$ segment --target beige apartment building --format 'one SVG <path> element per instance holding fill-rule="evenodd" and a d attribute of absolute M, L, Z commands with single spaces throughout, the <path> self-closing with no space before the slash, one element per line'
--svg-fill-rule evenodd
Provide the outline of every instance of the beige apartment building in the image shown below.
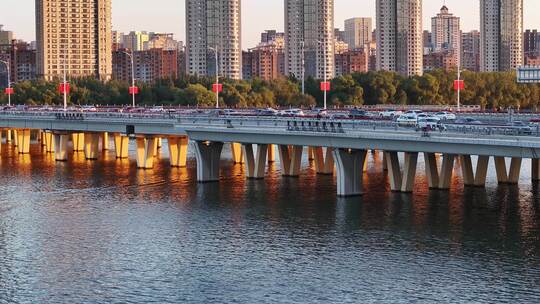
<path fill-rule="evenodd" d="M 112 70 L 112 46 L 111 13 L 111 0 L 36 0 L 36 26 L 37 48 L 37 76 L 49 79 L 63 76 L 64 70 L 69 77 L 79 77 L 92 76 L 105 80 L 111 79 Z"/>

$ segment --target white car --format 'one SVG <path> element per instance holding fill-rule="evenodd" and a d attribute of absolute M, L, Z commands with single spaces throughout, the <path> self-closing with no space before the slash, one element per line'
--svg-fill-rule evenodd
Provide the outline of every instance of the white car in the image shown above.
<path fill-rule="evenodd" d="M 280 116 L 289 117 L 301 117 L 305 116 L 304 112 L 300 109 L 287 109 L 289 110 L 284 110 L 279 113 Z"/>
<path fill-rule="evenodd" d="M 418 119 L 417 125 L 416 125 L 418 129 L 437 130 L 441 129 L 442 127 L 440 124 L 440 120 L 433 118 L 420 118 L 422 119 Z"/>
<path fill-rule="evenodd" d="M 417 115 L 415 114 L 405 114 L 400 116 L 399 116 L 396 121 L 400 126 L 414 126 L 417 124 L 418 120 Z"/>
<path fill-rule="evenodd" d="M 443 120 L 456 120 L 457 118 L 455 114 L 447 112 L 439 112 L 435 114 L 435 116 Z"/>
<path fill-rule="evenodd" d="M 381 118 L 385 118 L 392 119 L 402 114 L 402 111 L 392 110 L 386 110 L 384 111 L 379 113 L 379 117 Z"/>

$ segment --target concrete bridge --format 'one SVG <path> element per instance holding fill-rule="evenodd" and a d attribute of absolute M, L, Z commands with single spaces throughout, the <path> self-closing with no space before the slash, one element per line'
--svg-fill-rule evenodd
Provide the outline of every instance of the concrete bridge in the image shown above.
<path fill-rule="evenodd" d="M 18 153 L 25 154 L 30 152 L 31 134 L 34 133 L 46 152 L 55 154 L 56 161 L 67 161 L 70 150 L 83 152 L 88 160 L 99 159 L 102 149 L 109 149 L 109 137 L 113 138 L 115 154 L 119 158 L 128 158 L 128 146 L 130 138 L 136 141 L 135 158 L 140 169 L 153 169 L 155 155 L 163 139 L 167 140 L 171 166 L 186 166 L 188 141 L 193 140 L 197 164 L 197 178 L 199 182 L 214 182 L 219 180 L 221 155 L 224 144 L 231 144 L 234 162 L 245 164 L 247 178 L 264 179 L 268 162 L 274 162 L 278 151 L 283 176 L 297 177 L 300 173 L 305 148 L 313 161 L 318 174 L 337 174 L 337 195 L 342 196 L 362 195 L 362 177 L 366 170 L 366 156 L 368 151 L 380 151 L 383 155 L 383 162 L 388 173 L 391 191 L 404 192 L 413 192 L 419 154 L 423 154 L 426 165 L 426 174 L 430 188 L 449 190 L 455 162 L 459 160 L 465 186 L 485 187 L 488 166 L 493 158 L 498 182 L 516 184 L 520 178 L 523 159 L 532 159 L 531 179 L 537 183 L 540 178 L 540 137 L 536 134 L 525 136 L 518 136 L 497 128 L 482 126 L 451 126 L 444 132 L 419 132 L 413 129 L 401 128 L 391 122 L 262 117 L 214 117 L 198 115 L 92 113 L 48 112 L 2 112 L 0 116 L 0 127 L 6 135 L 6 142 L 16 144 Z M 398 153 L 405 153 L 403 158 L 398 157 Z M 508 168 L 506 159 L 510 159 Z"/>

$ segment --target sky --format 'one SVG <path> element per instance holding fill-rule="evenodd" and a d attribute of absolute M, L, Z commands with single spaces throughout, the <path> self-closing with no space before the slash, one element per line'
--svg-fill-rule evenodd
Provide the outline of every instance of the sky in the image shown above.
<path fill-rule="evenodd" d="M 174 33 L 177 40 L 184 40 L 185 32 L 185 0 L 113 0 L 113 30 L 128 32 L 133 30 Z M 268 29 L 283 30 L 284 16 L 283 8 L 285 0 L 242 0 L 242 48 L 246 49 L 255 46 L 260 38 L 260 33 Z M 35 0 L 0 0 L 2 4 L 0 11 L 0 24 L 3 24 L 5 29 L 15 31 L 16 38 L 30 41 L 35 40 Z M 335 27 L 342 28 L 345 19 L 356 17 L 375 17 L 375 0 L 335 0 Z M 479 28 L 479 0 L 446 0 L 446 4 L 453 13 L 461 18 L 462 30 L 467 31 Z M 525 29 L 533 28 L 540 29 L 540 0 L 524 0 Z M 431 25 L 430 18 L 440 10 L 444 0 L 423 0 L 424 18 L 424 28 L 429 29 Z"/>

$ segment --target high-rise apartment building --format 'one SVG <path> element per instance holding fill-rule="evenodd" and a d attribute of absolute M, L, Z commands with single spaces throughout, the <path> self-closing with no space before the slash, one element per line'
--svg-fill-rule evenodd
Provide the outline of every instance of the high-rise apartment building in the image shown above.
<path fill-rule="evenodd" d="M 186 0 L 186 57 L 187 73 L 194 75 L 214 75 L 216 70 L 215 61 L 215 52 L 217 48 L 219 59 L 219 74 L 224 77 L 234 79 L 242 79 L 242 72 L 241 27 L 241 0 Z"/>
<path fill-rule="evenodd" d="M 7 31 L 3 29 L 3 25 L 0 25 L 0 45 L 6 45 L 11 44 L 13 39 L 14 39 L 14 35 L 12 31 Z"/>
<path fill-rule="evenodd" d="M 448 6 L 443 5 L 439 13 L 431 19 L 432 25 L 431 43 L 434 52 L 443 52 L 453 57 L 453 62 L 455 62 L 457 66 L 460 66 L 460 55 L 461 49 L 460 45 L 461 41 L 460 18 L 455 16 L 449 12 Z"/>
<path fill-rule="evenodd" d="M 122 46 L 125 48 L 135 52 L 136 51 L 140 51 L 144 50 L 144 44 L 150 40 L 150 35 L 148 32 L 144 31 L 131 31 L 131 32 L 123 36 L 122 41 Z"/>
<path fill-rule="evenodd" d="M 318 79 L 329 78 L 333 78 L 335 70 L 334 51 L 334 0 L 285 0 L 285 65 L 286 75 L 291 75 L 300 78 L 304 75 L 314 77 Z"/>
<path fill-rule="evenodd" d="M 537 56 L 538 54 L 538 50 L 537 48 L 540 41 L 537 30 L 529 30 L 529 29 L 525 31 L 524 36 L 524 52 L 525 56 Z"/>
<path fill-rule="evenodd" d="M 148 83 L 156 81 L 160 79 L 176 79 L 178 76 L 178 66 L 177 62 L 178 58 L 178 50 L 166 50 L 159 48 L 132 52 L 134 59 L 134 70 L 135 78 L 139 81 Z M 131 81 L 131 60 L 127 53 L 131 53 L 131 50 L 125 49 L 121 49 L 113 52 L 113 79 L 122 81 L 129 82 Z"/>
<path fill-rule="evenodd" d="M 462 68 L 468 70 L 476 72 L 480 71 L 480 32 L 476 30 L 462 33 L 462 40 L 461 45 L 462 49 L 461 56 L 461 64 Z"/>
<path fill-rule="evenodd" d="M 405 76 L 420 75 L 423 73 L 423 47 L 422 14 L 422 0 L 377 0 L 376 5 L 377 29 L 377 68 L 380 70 L 395 71 Z"/>
<path fill-rule="evenodd" d="M 371 42 L 372 28 L 372 18 L 353 18 L 345 20 L 345 42 L 349 45 L 349 49 L 353 50 L 363 48 Z"/>
<path fill-rule="evenodd" d="M 481 41 L 480 66 L 481 71 L 489 72 L 492 71 L 505 71 L 514 70 L 519 66 L 523 64 L 523 0 L 480 0 Z"/>
<path fill-rule="evenodd" d="M 95 76 L 101 79 L 110 79 L 112 73 L 111 0 L 36 0 L 37 68 L 38 77 L 49 79 L 63 75 L 64 71 L 71 77 Z"/>

